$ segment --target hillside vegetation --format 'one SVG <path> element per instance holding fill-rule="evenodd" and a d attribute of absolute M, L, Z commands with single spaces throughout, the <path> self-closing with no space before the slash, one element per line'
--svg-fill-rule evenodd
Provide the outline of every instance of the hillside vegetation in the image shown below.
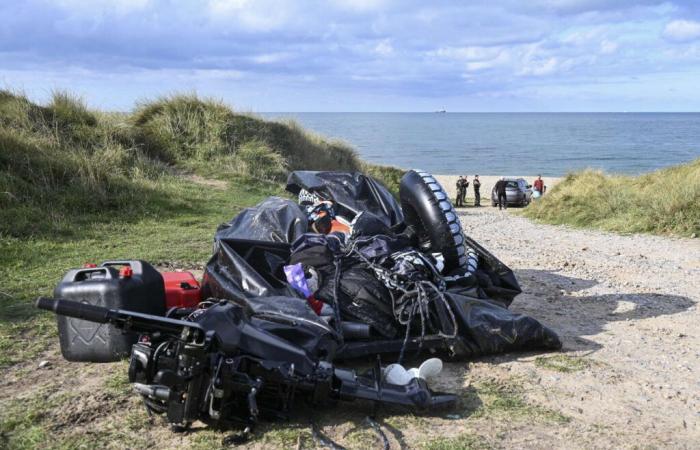
<path fill-rule="evenodd" d="M 182 172 L 193 172 L 205 177 L 247 183 L 251 180 L 281 182 L 291 169 L 367 171 L 395 188 L 401 172 L 397 169 L 374 166 L 362 162 L 352 148 L 340 142 L 331 141 L 304 130 L 293 122 L 266 121 L 254 116 L 236 113 L 223 103 L 190 95 L 179 95 L 139 104 L 131 114 L 109 114 L 91 110 L 80 100 L 65 93 L 56 93 L 47 105 L 36 105 L 23 96 L 0 90 L 0 235 L 29 236 L 40 234 L 70 234 L 83 222 L 124 220 L 168 208 L 164 203 L 179 202 L 172 185 L 181 184 Z"/>
<path fill-rule="evenodd" d="M 607 175 L 599 171 L 588 170 L 568 175 L 541 199 L 531 204 L 524 212 L 526 216 L 552 224 L 565 224 L 580 227 L 593 227 L 605 230 L 627 233 L 641 232 L 679 235 L 688 237 L 700 235 L 700 158 L 691 162 L 638 176 Z"/>

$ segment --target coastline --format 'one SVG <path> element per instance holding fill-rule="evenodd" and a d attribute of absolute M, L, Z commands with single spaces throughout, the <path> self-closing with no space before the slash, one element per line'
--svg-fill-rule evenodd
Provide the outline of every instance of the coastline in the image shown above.
<path fill-rule="evenodd" d="M 479 178 L 481 182 L 481 188 L 480 190 L 482 207 L 490 205 L 490 197 L 491 191 L 496 182 L 500 179 L 500 175 L 483 175 L 479 174 Z M 456 182 L 460 175 L 439 175 L 435 174 L 434 177 L 442 186 L 448 194 L 454 203 L 456 195 Z M 469 183 L 466 196 L 468 205 L 472 205 L 474 197 L 473 184 L 474 175 L 467 175 Z M 542 177 L 548 190 L 561 181 L 565 177 L 546 177 Z M 530 175 L 526 176 L 516 175 L 504 175 L 507 177 L 524 178 L 531 185 L 537 177 L 537 175 Z"/>

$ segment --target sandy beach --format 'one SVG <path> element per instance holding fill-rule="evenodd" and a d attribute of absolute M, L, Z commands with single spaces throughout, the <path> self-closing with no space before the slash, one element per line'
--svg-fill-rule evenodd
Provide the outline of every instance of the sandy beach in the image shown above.
<path fill-rule="evenodd" d="M 499 175 L 478 175 L 481 182 L 481 194 L 483 206 L 488 206 L 491 190 L 500 177 Z M 447 192 L 454 203 L 456 194 L 456 182 L 460 175 L 434 175 L 435 177 Z M 467 205 L 473 205 L 474 192 L 473 189 L 473 175 L 468 175 L 469 186 L 467 192 Z M 562 177 L 543 177 L 546 187 L 550 189 L 564 178 Z M 526 176 L 520 175 L 503 175 L 509 178 L 524 178 L 531 185 L 537 177 L 537 175 L 530 175 Z"/>

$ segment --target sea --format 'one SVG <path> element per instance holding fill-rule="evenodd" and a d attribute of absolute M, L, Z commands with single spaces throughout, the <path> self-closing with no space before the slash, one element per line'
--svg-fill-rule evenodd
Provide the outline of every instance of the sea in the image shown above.
<path fill-rule="evenodd" d="M 609 173 L 638 174 L 700 158 L 700 113 L 473 113 L 431 112 L 427 113 L 265 113 L 260 115 L 270 119 L 294 119 L 303 126 L 327 137 L 344 141 L 356 149 L 364 161 L 406 168 L 418 168 L 437 174 L 529 175 L 560 176 L 572 171 L 587 168 L 601 169 Z"/>

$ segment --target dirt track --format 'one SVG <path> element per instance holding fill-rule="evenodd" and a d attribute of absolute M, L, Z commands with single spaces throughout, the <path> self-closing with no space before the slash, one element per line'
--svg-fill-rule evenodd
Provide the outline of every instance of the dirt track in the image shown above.
<path fill-rule="evenodd" d="M 519 378 L 529 399 L 560 412 L 571 419 L 562 424 L 506 427 L 499 439 L 490 441 L 498 447 L 528 448 L 698 448 L 700 444 L 700 316 L 696 303 L 700 300 L 700 241 L 638 235 L 626 236 L 534 224 L 526 219 L 491 207 L 462 209 L 464 230 L 514 269 L 525 291 L 512 305 L 512 309 L 536 317 L 557 331 L 563 339 L 565 355 L 581 358 L 556 358 L 550 361 L 530 355 L 508 355 L 478 362 L 472 376 L 480 372 Z"/>
<path fill-rule="evenodd" d="M 647 236 L 625 236 L 540 225 L 518 216 L 516 209 L 501 212 L 490 207 L 460 209 L 465 231 L 515 270 L 524 291 L 512 304 L 512 309 L 538 318 L 560 334 L 564 342 L 563 354 L 508 354 L 465 363 L 449 363 L 432 387 L 461 394 L 464 404 L 459 411 L 434 417 L 382 414 L 379 418 L 394 448 L 698 448 L 700 441 L 700 316 L 700 241 Z M 40 357 L 50 362 L 49 368 L 37 369 L 38 359 L 5 370 L 0 388 L 0 407 L 10 420 L 31 420 L 36 446 L 136 448 L 217 448 L 228 433 L 203 429 L 186 435 L 172 433 L 160 419 L 150 420 L 126 382 L 126 364 L 94 365 L 72 364 L 62 360 L 56 343 Z M 308 421 L 313 417 L 326 434 L 347 448 L 381 448 L 375 436 L 362 420 L 372 408 L 358 403 L 310 410 L 302 407 L 291 421 L 262 426 L 249 448 L 263 448 L 313 448 Z"/>

